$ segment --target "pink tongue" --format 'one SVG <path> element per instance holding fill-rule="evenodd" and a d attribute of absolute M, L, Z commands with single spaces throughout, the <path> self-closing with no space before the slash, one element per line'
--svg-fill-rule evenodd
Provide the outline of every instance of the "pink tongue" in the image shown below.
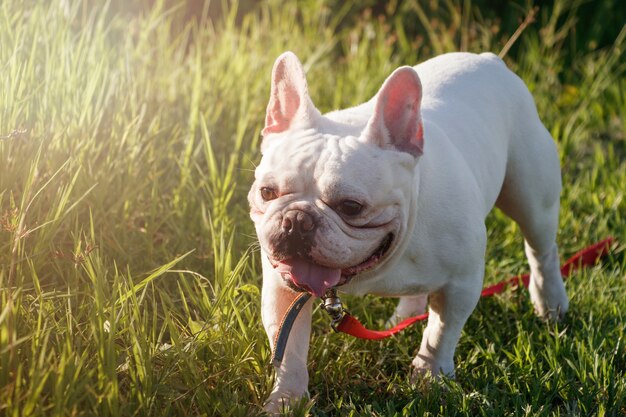
<path fill-rule="evenodd" d="M 328 288 L 336 286 L 339 282 L 341 278 L 341 270 L 337 268 L 330 268 L 318 265 L 299 259 L 289 259 L 279 263 L 276 269 L 280 274 L 288 273 L 291 279 L 297 286 L 309 289 L 311 293 L 318 297 L 322 297 Z"/>

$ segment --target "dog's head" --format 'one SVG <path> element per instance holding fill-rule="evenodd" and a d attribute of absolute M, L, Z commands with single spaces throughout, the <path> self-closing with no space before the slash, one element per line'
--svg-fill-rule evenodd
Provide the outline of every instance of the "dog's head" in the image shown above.
<path fill-rule="evenodd" d="M 389 77 L 367 107 L 354 112 L 354 120 L 361 118 L 363 123 L 346 120 L 351 116 L 332 118 L 322 116 L 311 101 L 303 68 L 297 57 L 288 51 L 278 58 L 273 69 L 270 99 L 263 131 L 262 159 L 255 172 L 255 181 L 249 193 L 250 215 L 255 224 L 262 251 L 274 269 L 293 286 L 320 296 L 329 288 L 341 285 L 359 274 L 377 269 L 389 259 L 407 232 L 415 190 L 415 165 L 423 149 L 423 130 L 420 116 L 421 86 L 417 73 L 411 67 L 401 67 Z"/>

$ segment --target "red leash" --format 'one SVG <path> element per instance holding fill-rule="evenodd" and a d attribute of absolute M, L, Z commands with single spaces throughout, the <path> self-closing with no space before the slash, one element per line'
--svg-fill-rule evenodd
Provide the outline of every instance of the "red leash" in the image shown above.
<path fill-rule="evenodd" d="M 337 317 L 338 324 L 333 326 L 336 331 L 346 333 L 355 337 L 365 339 L 376 340 L 389 337 L 417 322 L 428 318 L 428 313 L 423 314 L 405 319 L 392 328 L 380 331 L 371 330 L 364 327 L 355 317 L 344 311 L 343 317 Z M 610 245 L 614 242 L 614 238 L 608 237 L 602 241 L 592 245 L 578 252 L 567 260 L 561 268 L 561 273 L 565 279 L 575 271 L 583 267 L 591 266 L 602 257 L 606 255 L 609 251 Z M 521 283 L 524 287 L 528 287 L 529 281 L 529 274 L 525 274 L 516 276 L 485 288 L 480 295 L 483 297 L 487 297 L 504 292 L 507 287 L 517 287 Z"/>
<path fill-rule="evenodd" d="M 428 313 L 405 319 L 394 327 L 390 329 L 378 331 L 367 329 L 353 316 L 345 310 L 336 294 L 336 290 L 329 290 L 324 297 L 322 308 L 331 316 L 332 326 L 336 331 L 345 333 L 358 338 L 374 340 L 390 337 L 416 322 L 428 319 Z M 284 315 L 274 342 L 272 361 L 275 366 L 279 366 L 283 359 L 289 334 L 300 310 L 312 295 L 303 291 L 296 297 Z M 614 238 L 609 237 L 578 252 L 567 260 L 561 268 L 561 273 L 565 279 L 578 269 L 592 265 L 609 252 L 610 245 L 614 242 Z M 528 288 L 529 280 L 529 273 L 510 278 L 484 289 L 481 294 L 482 297 L 487 297 L 504 292 L 506 288 L 522 285 Z"/>

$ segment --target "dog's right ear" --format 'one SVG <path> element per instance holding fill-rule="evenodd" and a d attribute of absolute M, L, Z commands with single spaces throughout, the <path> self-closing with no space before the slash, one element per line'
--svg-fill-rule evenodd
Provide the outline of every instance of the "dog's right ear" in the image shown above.
<path fill-rule="evenodd" d="M 300 125 L 305 128 L 313 127 L 317 118 L 321 116 L 320 112 L 316 109 L 310 98 L 305 75 L 302 65 L 294 53 L 290 52 L 285 52 L 277 58 L 273 68 L 272 75 L 270 99 L 267 108 L 265 126 L 262 132 L 264 136 L 274 133 L 281 133 L 296 125 Z"/>

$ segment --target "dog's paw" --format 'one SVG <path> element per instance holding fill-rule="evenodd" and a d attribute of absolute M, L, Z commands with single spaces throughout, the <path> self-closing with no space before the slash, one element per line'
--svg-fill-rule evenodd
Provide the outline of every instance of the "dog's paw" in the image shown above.
<path fill-rule="evenodd" d="M 557 321 L 562 320 L 569 307 L 569 301 L 562 281 L 544 282 L 542 286 L 536 285 L 535 280 L 531 278 L 529 289 L 530 294 L 534 307 L 536 315 L 541 318 L 548 321 Z"/>
<path fill-rule="evenodd" d="M 454 361 L 440 362 L 422 355 L 418 354 L 412 362 L 412 368 L 410 382 L 413 384 L 420 383 L 424 383 L 428 384 L 428 382 L 434 379 L 438 379 L 444 376 L 454 378 Z"/>
<path fill-rule="evenodd" d="M 308 391 L 298 394 L 287 391 L 274 391 L 268 398 L 263 408 L 264 412 L 273 416 L 286 415 L 290 415 L 294 414 L 296 410 L 303 410 L 310 407 L 312 405 Z"/>
<path fill-rule="evenodd" d="M 545 321 L 551 322 L 560 321 L 564 318 L 568 308 L 567 303 L 563 304 L 557 304 L 556 307 L 551 307 L 548 305 L 534 303 L 534 310 L 536 315 L 540 318 Z"/>

